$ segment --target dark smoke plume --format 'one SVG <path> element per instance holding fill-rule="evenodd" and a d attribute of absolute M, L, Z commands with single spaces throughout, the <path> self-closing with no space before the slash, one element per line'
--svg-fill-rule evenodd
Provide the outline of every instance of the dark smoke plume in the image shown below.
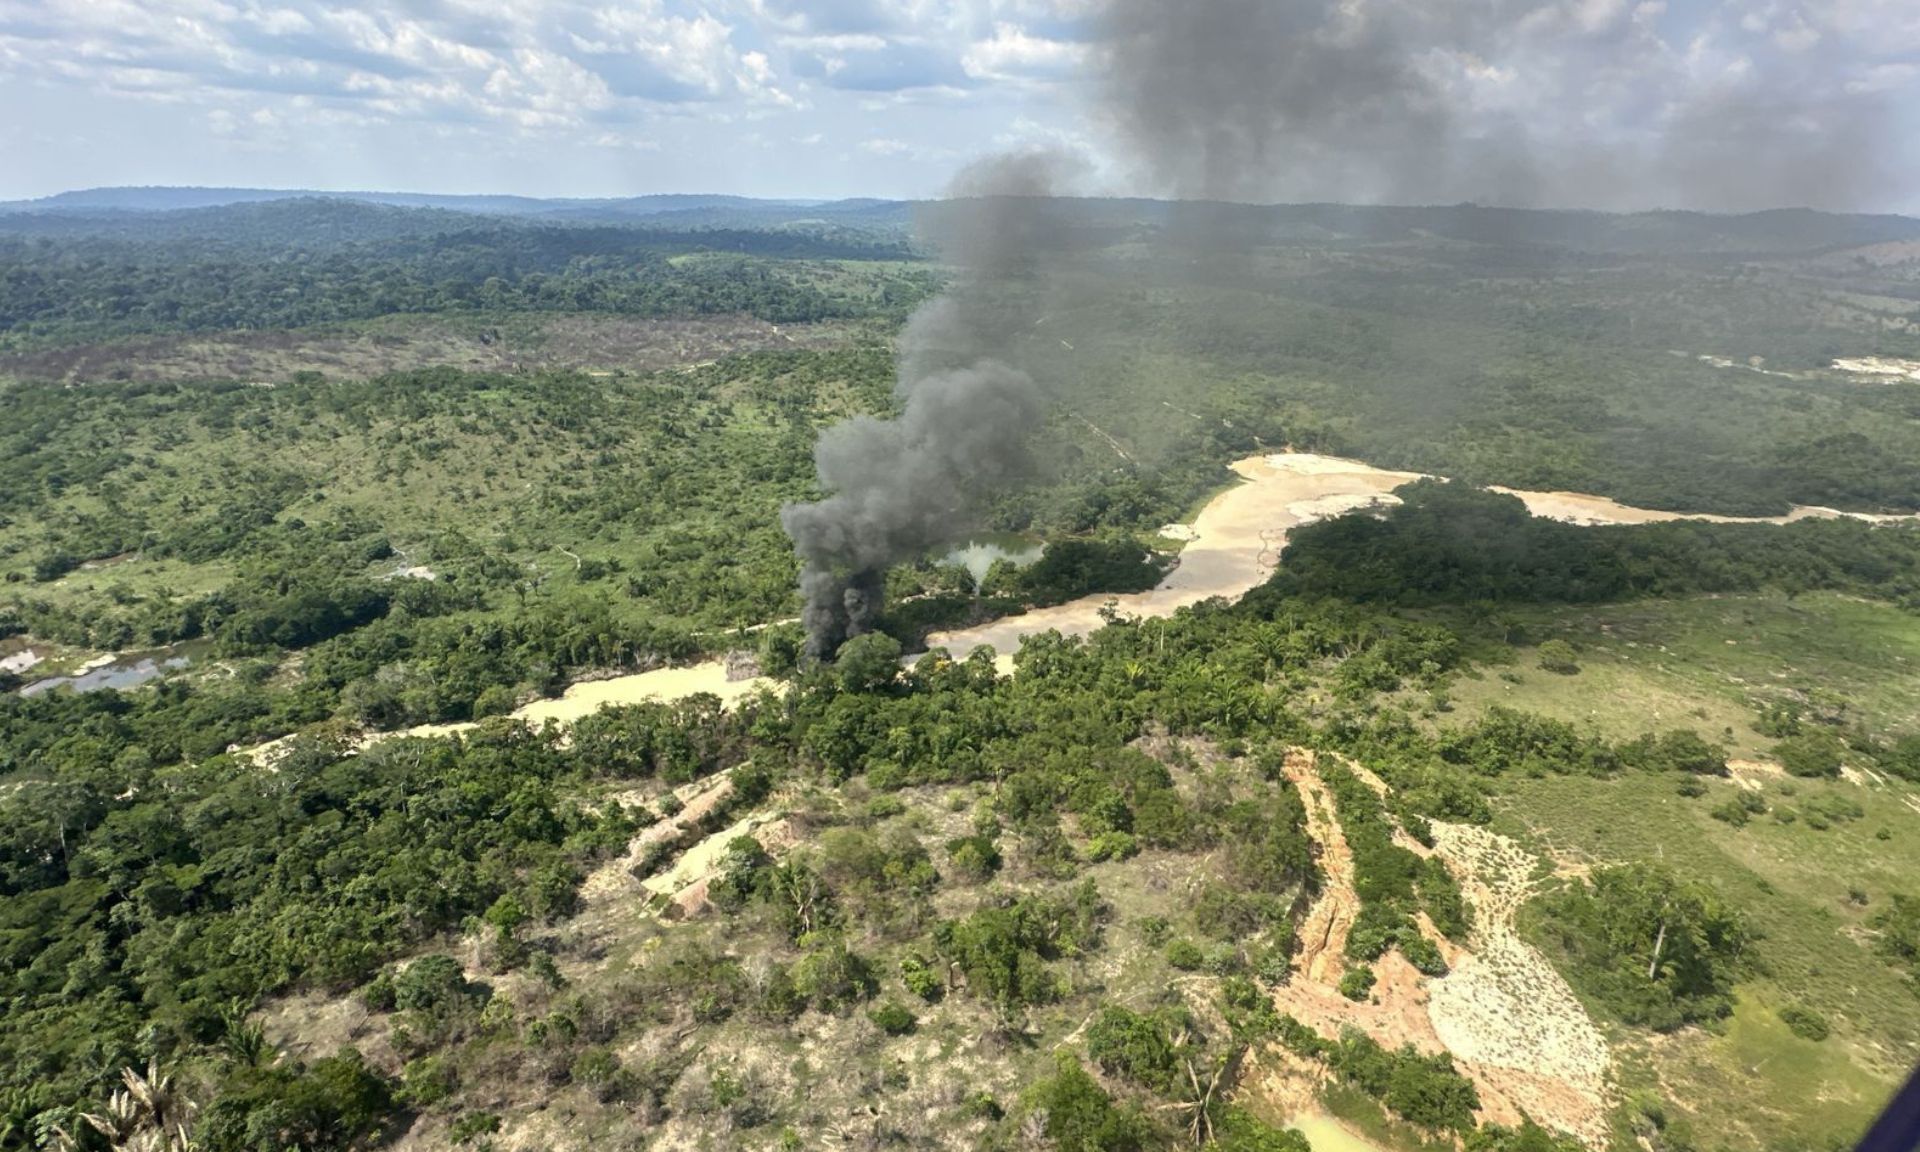
<path fill-rule="evenodd" d="M 1149 260 L 1206 252 L 1209 267 L 1232 261 L 1248 228 L 1257 241 L 1261 221 L 1219 201 L 1437 204 L 1469 199 L 1502 206 L 1677 207 L 1738 210 L 1794 204 L 1847 209 L 1878 188 L 1875 160 L 1889 134 L 1881 98 L 1848 83 L 1838 40 L 1807 42 L 1778 4 L 1744 14 L 1752 58 L 1700 80 L 1693 49 L 1677 54 L 1656 26 L 1663 4 L 1612 0 L 1104 0 L 1096 9 L 1090 59 L 1096 115 L 1155 191 L 1188 201 Z M 1026 434 L 1041 415 L 1044 389 L 1021 361 L 1040 298 L 1086 315 L 1116 283 L 1111 276 L 1045 283 L 1073 236 L 1063 203 L 1051 199 L 1063 172 L 1059 156 L 1031 153 L 993 159 L 962 172 L 947 199 L 923 215 L 922 229 L 960 273 L 951 291 L 913 316 L 900 339 L 896 419 L 856 419 L 826 432 L 815 451 L 823 501 L 786 507 L 781 518 L 800 555 L 809 654 L 821 659 L 873 624 L 887 568 L 950 542 L 970 528 L 984 496 L 1022 476 Z M 1731 36 L 1737 3 L 1710 16 Z"/>
<path fill-rule="evenodd" d="M 954 197 L 922 221 L 922 228 L 959 271 L 954 287 L 911 317 L 900 339 L 896 419 L 855 418 L 825 431 L 814 453 L 824 500 L 784 507 L 781 520 L 800 557 L 808 655 L 828 659 L 845 639 L 868 630 L 881 605 L 884 573 L 890 566 L 951 542 L 971 527 L 982 494 L 1019 476 L 1026 467 L 1025 436 L 1043 410 L 1035 380 L 1011 362 L 1017 331 L 1033 322 L 1017 309 L 1008 291 L 1033 276 L 1053 238 L 1050 198 L 1061 163 L 1049 154 L 1031 153 L 996 158 L 965 170 L 954 182 Z"/>
<path fill-rule="evenodd" d="M 1727 4 L 1711 17 L 1730 47 L 1727 60 L 1702 62 L 1664 42 L 1657 23 L 1666 6 L 1602 0 L 1107 0 L 1099 14 L 1095 110 L 1156 191 L 1184 200 L 1438 204 L 1469 200 L 1511 207 L 1676 208 L 1734 211 L 1789 206 L 1850 210 L 1885 192 L 1881 160 L 1892 133 L 1889 106 L 1854 74 L 1836 30 L 1791 50 L 1780 45 L 1815 29 L 1788 22 L 1792 6 Z"/>

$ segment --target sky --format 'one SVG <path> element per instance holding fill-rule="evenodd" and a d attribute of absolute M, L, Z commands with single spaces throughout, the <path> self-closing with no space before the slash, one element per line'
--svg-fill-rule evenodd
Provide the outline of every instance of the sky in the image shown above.
<path fill-rule="evenodd" d="M 0 0 L 0 199 L 104 185 L 166 184 L 597 197 L 685 191 L 802 198 L 935 196 L 965 163 L 992 152 L 1046 147 L 1076 156 L 1085 192 L 1169 194 L 1167 176 L 1129 153 L 1113 122 L 1114 71 L 1097 0 L 213 0 Z M 1445 100 L 1464 139 L 1523 137 L 1549 174 L 1521 188 L 1496 181 L 1395 184 L 1390 199 L 1441 202 L 1485 184 L 1488 201 L 1582 207 L 1744 207 L 1803 202 L 1827 207 L 1920 212 L 1920 55 L 1920 0 L 1270 0 L 1325 15 L 1312 35 L 1334 37 L 1359 20 L 1388 30 L 1425 98 Z M 1322 181 L 1304 164 L 1237 195 L 1250 199 L 1380 198 Z M 1660 154 L 1664 172 L 1691 166 L 1686 179 L 1606 181 L 1582 177 L 1581 158 Z M 1299 56 L 1275 47 L 1275 68 Z"/>

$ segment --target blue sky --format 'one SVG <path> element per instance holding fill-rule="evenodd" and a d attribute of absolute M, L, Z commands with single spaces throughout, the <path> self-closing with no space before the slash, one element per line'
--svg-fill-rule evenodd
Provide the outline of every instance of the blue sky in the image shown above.
<path fill-rule="evenodd" d="M 188 184 L 598 196 L 698 190 L 803 197 L 936 195 L 957 167 L 987 152 L 1046 146 L 1079 154 L 1087 191 L 1159 193 L 1151 174 L 1116 144 L 1088 77 L 1100 60 L 1098 0 L 378 0 L 0 0 L 0 199 L 108 184 Z M 1648 152 L 1674 124 L 1726 125 L 1718 146 L 1768 153 L 1770 131 L 1845 138 L 1872 174 L 1850 182 L 1847 207 L 1920 210 L 1920 160 L 1907 142 L 1920 134 L 1920 0 L 1347 0 L 1343 7 L 1422 29 L 1407 58 L 1471 118 L 1523 129 L 1564 177 L 1545 181 L 1534 199 L 1614 208 L 1701 198 L 1703 208 L 1765 202 L 1735 174 L 1707 193 L 1695 182 L 1638 195 L 1578 178 L 1581 159 Z M 1274 200 L 1334 193 L 1303 177 L 1273 184 Z M 1856 140 L 1845 131 L 1870 106 L 1878 120 Z M 1723 168 L 1722 152 L 1706 150 L 1700 167 Z"/>

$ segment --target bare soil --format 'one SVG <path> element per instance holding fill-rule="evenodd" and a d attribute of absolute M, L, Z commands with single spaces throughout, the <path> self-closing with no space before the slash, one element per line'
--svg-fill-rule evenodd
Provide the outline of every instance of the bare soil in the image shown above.
<path fill-rule="evenodd" d="M 1522 940 L 1514 928 L 1514 916 L 1532 892 L 1537 859 L 1513 841 L 1478 827 L 1433 823 L 1437 852 L 1459 879 L 1476 915 L 1468 951 L 1453 962 L 1450 974 L 1434 982 L 1428 1011 L 1439 1037 L 1483 1087 L 1546 1126 L 1571 1132 L 1593 1146 L 1605 1145 L 1611 1059 L 1604 1039 L 1570 988 L 1540 953 Z"/>
<path fill-rule="evenodd" d="M 1408 1045 L 1427 1053 L 1450 1052 L 1481 1093 L 1483 1120 L 1515 1125 L 1525 1116 L 1601 1147 L 1605 1142 L 1611 1060 L 1604 1040 L 1566 983 L 1539 953 L 1517 936 L 1512 918 L 1531 891 L 1536 859 L 1513 842 L 1478 828 L 1434 823 L 1436 851 L 1460 881 L 1476 915 L 1475 932 L 1465 948 L 1443 938 L 1423 914 L 1418 920 L 1422 933 L 1441 949 L 1451 968 L 1446 977 L 1426 978 L 1395 951 L 1373 964 L 1376 982 L 1368 1002 L 1354 1003 L 1339 994 L 1337 984 L 1347 965 L 1343 948 L 1360 903 L 1353 890 L 1352 858 L 1312 752 L 1294 750 L 1285 761 L 1285 773 L 1301 792 L 1324 877 L 1322 891 L 1304 918 L 1292 980 L 1274 992 L 1277 1007 L 1331 1039 L 1347 1027 L 1358 1028 L 1388 1048 Z M 1252 1081 L 1265 1099 L 1297 1101 L 1313 1085 L 1310 1072 L 1281 1063 Z M 1387 786 L 1370 772 L 1361 778 L 1383 793 Z M 1409 849 L 1428 851 L 1407 839 Z"/>

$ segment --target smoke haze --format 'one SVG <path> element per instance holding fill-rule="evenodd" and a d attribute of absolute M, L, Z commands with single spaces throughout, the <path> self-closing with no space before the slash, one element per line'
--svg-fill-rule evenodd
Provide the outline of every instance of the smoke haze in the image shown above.
<path fill-rule="evenodd" d="M 1659 33 L 1666 4 L 1606 0 L 1108 0 L 1096 21 L 1095 121 L 1115 138 L 1147 187 L 1176 198 L 1243 201 L 1438 204 L 1470 200 L 1513 207 L 1692 208 L 1738 211 L 1788 206 L 1854 210 L 1885 191 L 1879 159 L 1891 134 L 1890 109 L 1872 87 L 1845 81 L 1834 41 L 1781 5 L 1725 15 L 1750 29 L 1743 52 L 1715 55 L 1702 40 L 1676 52 Z"/>

